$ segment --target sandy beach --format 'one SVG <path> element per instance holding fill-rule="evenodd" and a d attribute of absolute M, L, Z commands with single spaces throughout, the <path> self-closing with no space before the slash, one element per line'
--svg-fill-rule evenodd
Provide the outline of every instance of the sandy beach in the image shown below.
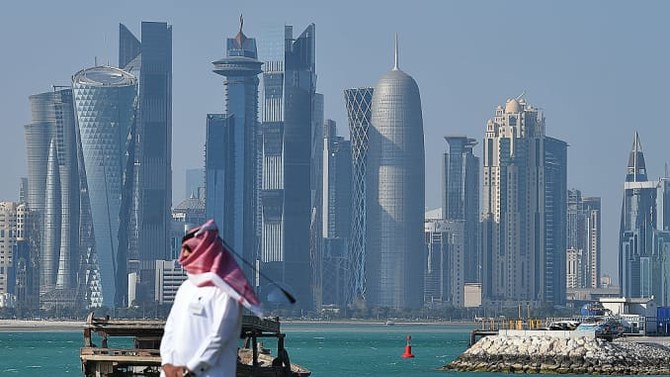
<path fill-rule="evenodd" d="M 67 321 L 33 320 L 16 320 L 0 319 L 0 332 L 31 331 L 47 331 L 51 332 L 56 331 L 81 331 L 84 325 L 84 321 Z"/>

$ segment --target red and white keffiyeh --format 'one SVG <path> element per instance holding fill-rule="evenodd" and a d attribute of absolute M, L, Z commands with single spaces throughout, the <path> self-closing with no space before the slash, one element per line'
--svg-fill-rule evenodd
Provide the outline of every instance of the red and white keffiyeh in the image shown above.
<path fill-rule="evenodd" d="M 261 303 L 235 259 L 232 253 L 219 236 L 218 227 L 212 219 L 204 224 L 189 231 L 183 239 L 182 246 L 188 248 L 191 252 L 186 258 L 182 252 L 179 261 L 188 274 L 188 279 L 197 286 L 215 286 L 223 290 L 238 302 L 258 316 L 262 316 Z"/>

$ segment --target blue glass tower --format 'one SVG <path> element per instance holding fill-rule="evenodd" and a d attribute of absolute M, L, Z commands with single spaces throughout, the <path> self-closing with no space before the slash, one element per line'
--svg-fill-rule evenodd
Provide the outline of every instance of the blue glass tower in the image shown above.
<path fill-rule="evenodd" d="M 479 242 L 480 238 L 479 215 L 479 158 L 473 155 L 473 148 L 477 143 L 475 139 L 462 136 L 450 136 L 445 138 L 449 148 L 448 152 L 444 154 L 443 167 L 443 220 L 464 221 L 463 248 L 464 257 L 463 264 L 463 274 L 458 281 L 461 285 L 467 282 L 479 282 L 480 250 Z"/>
<path fill-rule="evenodd" d="M 119 67 L 137 77 L 139 85 L 137 127 L 134 143 L 133 159 L 136 166 L 128 188 L 133 192 L 124 204 L 131 215 L 125 226 L 131 229 L 128 233 L 128 255 L 130 259 L 139 261 L 140 279 L 146 292 L 138 298 L 153 302 L 155 260 L 168 259 L 171 218 L 172 188 L 171 152 L 172 148 L 172 26 L 164 22 L 141 22 L 141 42 L 121 23 L 119 27 Z"/>
<path fill-rule="evenodd" d="M 624 194 L 621 212 L 619 257 L 619 271 L 622 297 L 651 297 L 654 293 L 654 287 L 659 287 L 658 279 L 660 275 L 659 269 L 661 265 L 658 254 L 654 252 L 655 246 L 653 241 L 657 220 L 656 208 L 657 182 L 648 180 L 645 161 L 639 137 L 636 131 L 629 158 L 624 186 Z"/>
<path fill-rule="evenodd" d="M 311 287 L 312 278 L 310 260 L 311 179 L 310 175 L 312 158 L 312 130 L 316 107 L 315 34 L 315 24 L 310 24 L 299 37 L 293 38 L 293 26 L 285 26 L 283 32 L 265 39 L 262 59 L 264 63 L 263 80 L 262 165 L 262 180 L 260 198 L 262 225 L 260 248 L 261 268 L 272 278 L 287 285 L 295 292 L 300 306 L 311 307 L 313 302 Z"/>
<path fill-rule="evenodd" d="M 81 142 L 86 173 L 96 248 L 99 260 L 104 306 L 121 306 L 125 304 L 127 277 L 127 247 L 123 241 L 128 239 L 127 228 L 122 226 L 122 219 L 127 219 L 127 213 L 122 212 L 122 206 L 131 194 L 128 189 L 128 180 L 132 179 L 133 174 L 128 172 L 129 161 L 132 161 L 137 95 L 137 79 L 127 72 L 118 68 L 106 66 L 99 66 L 82 70 L 73 76 L 73 90 L 77 123 Z"/>
<path fill-rule="evenodd" d="M 214 72 L 225 77 L 224 83 L 225 93 L 225 117 L 221 118 L 208 116 L 206 164 L 206 210 L 207 216 L 214 218 L 222 229 L 222 235 L 227 242 L 248 261 L 256 260 L 258 247 L 257 234 L 257 204 L 258 156 L 257 135 L 259 131 L 258 114 L 258 86 L 262 63 L 257 60 L 256 39 L 247 37 L 242 30 L 244 20 L 240 17 L 240 30 L 234 38 L 228 38 L 226 42 L 226 57 L 212 63 Z M 223 131 L 218 143 L 208 137 Z M 224 122 L 219 129 L 214 130 L 214 119 Z M 247 276 L 253 276 L 252 272 L 245 266 Z M 213 148 L 222 150 L 215 152 Z"/>
<path fill-rule="evenodd" d="M 351 171 L 352 167 L 351 158 L 351 142 L 337 135 L 336 123 L 330 119 L 324 123 L 323 164 L 322 230 L 321 235 L 324 240 L 324 249 L 322 262 L 322 303 L 327 304 L 346 305 L 346 295 L 349 266 L 348 261 L 348 248 L 351 231 L 351 188 L 352 180 Z"/>

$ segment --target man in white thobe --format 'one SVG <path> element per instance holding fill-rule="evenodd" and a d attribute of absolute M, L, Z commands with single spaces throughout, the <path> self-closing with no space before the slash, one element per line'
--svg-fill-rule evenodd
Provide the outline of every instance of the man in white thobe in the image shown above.
<path fill-rule="evenodd" d="M 208 377 L 235 377 L 242 318 L 242 304 L 257 315 L 261 316 L 260 302 L 230 252 L 219 237 L 217 225 L 211 220 L 184 236 L 179 261 L 187 272 L 188 278 L 179 288 L 166 323 L 160 349 L 162 369 L 161 377 L 180 377 L 185 376 Z"/>

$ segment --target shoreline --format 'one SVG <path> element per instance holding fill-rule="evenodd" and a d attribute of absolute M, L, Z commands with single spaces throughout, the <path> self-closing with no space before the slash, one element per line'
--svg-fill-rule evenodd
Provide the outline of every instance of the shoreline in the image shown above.
<path fill-rule="evenodd" d="M 474 328 L 478 325 L 474 322 L 469 320 L 456 321 L 458 320 L 450 321 L 440 320 L 431 321 L 389 320 L 393 324 L 386 324 L 387 320 L 353 320 L 349 319 L 335 320 L 308 320 L 298 319 L 294 320 L 288 319 L 280 319 L 281 324 L 305 324 L 309 325 L 320 324 L 360 325 L 376 325 L 393 327 L 394 326 L 427 326 L 431 325 L 444 326 L 471 326 Z"/>
<path fill-rule="evenodd" d="M 0 332 L 47 332 L 82 331 L 85 323 L 85 321 L 80 321 L 36 320 L 24 320 L 4 319 L 0 319 Z"/>
<path fill-rule="evenodd" d="M 332 325 L 363 326 L 378 325 L 383 327 L 406 326 L 427 326 L 431 325 L 446 326 L 476 326 L 474 322 L 470 321 L 410 321 L 394 320 L 392 324 L 388 325 L 385 320 L 306 320 L 298 319 L 294 320 L 290 319 L 280 320 L 281 324 L 312 325 L 325 324 Z M 30 320 L 0 319 L 0 332 L 37 332 L 41 331 L 45 332 L 64 331 L 82 331 L 86 321 L 50 320 Z"/>

